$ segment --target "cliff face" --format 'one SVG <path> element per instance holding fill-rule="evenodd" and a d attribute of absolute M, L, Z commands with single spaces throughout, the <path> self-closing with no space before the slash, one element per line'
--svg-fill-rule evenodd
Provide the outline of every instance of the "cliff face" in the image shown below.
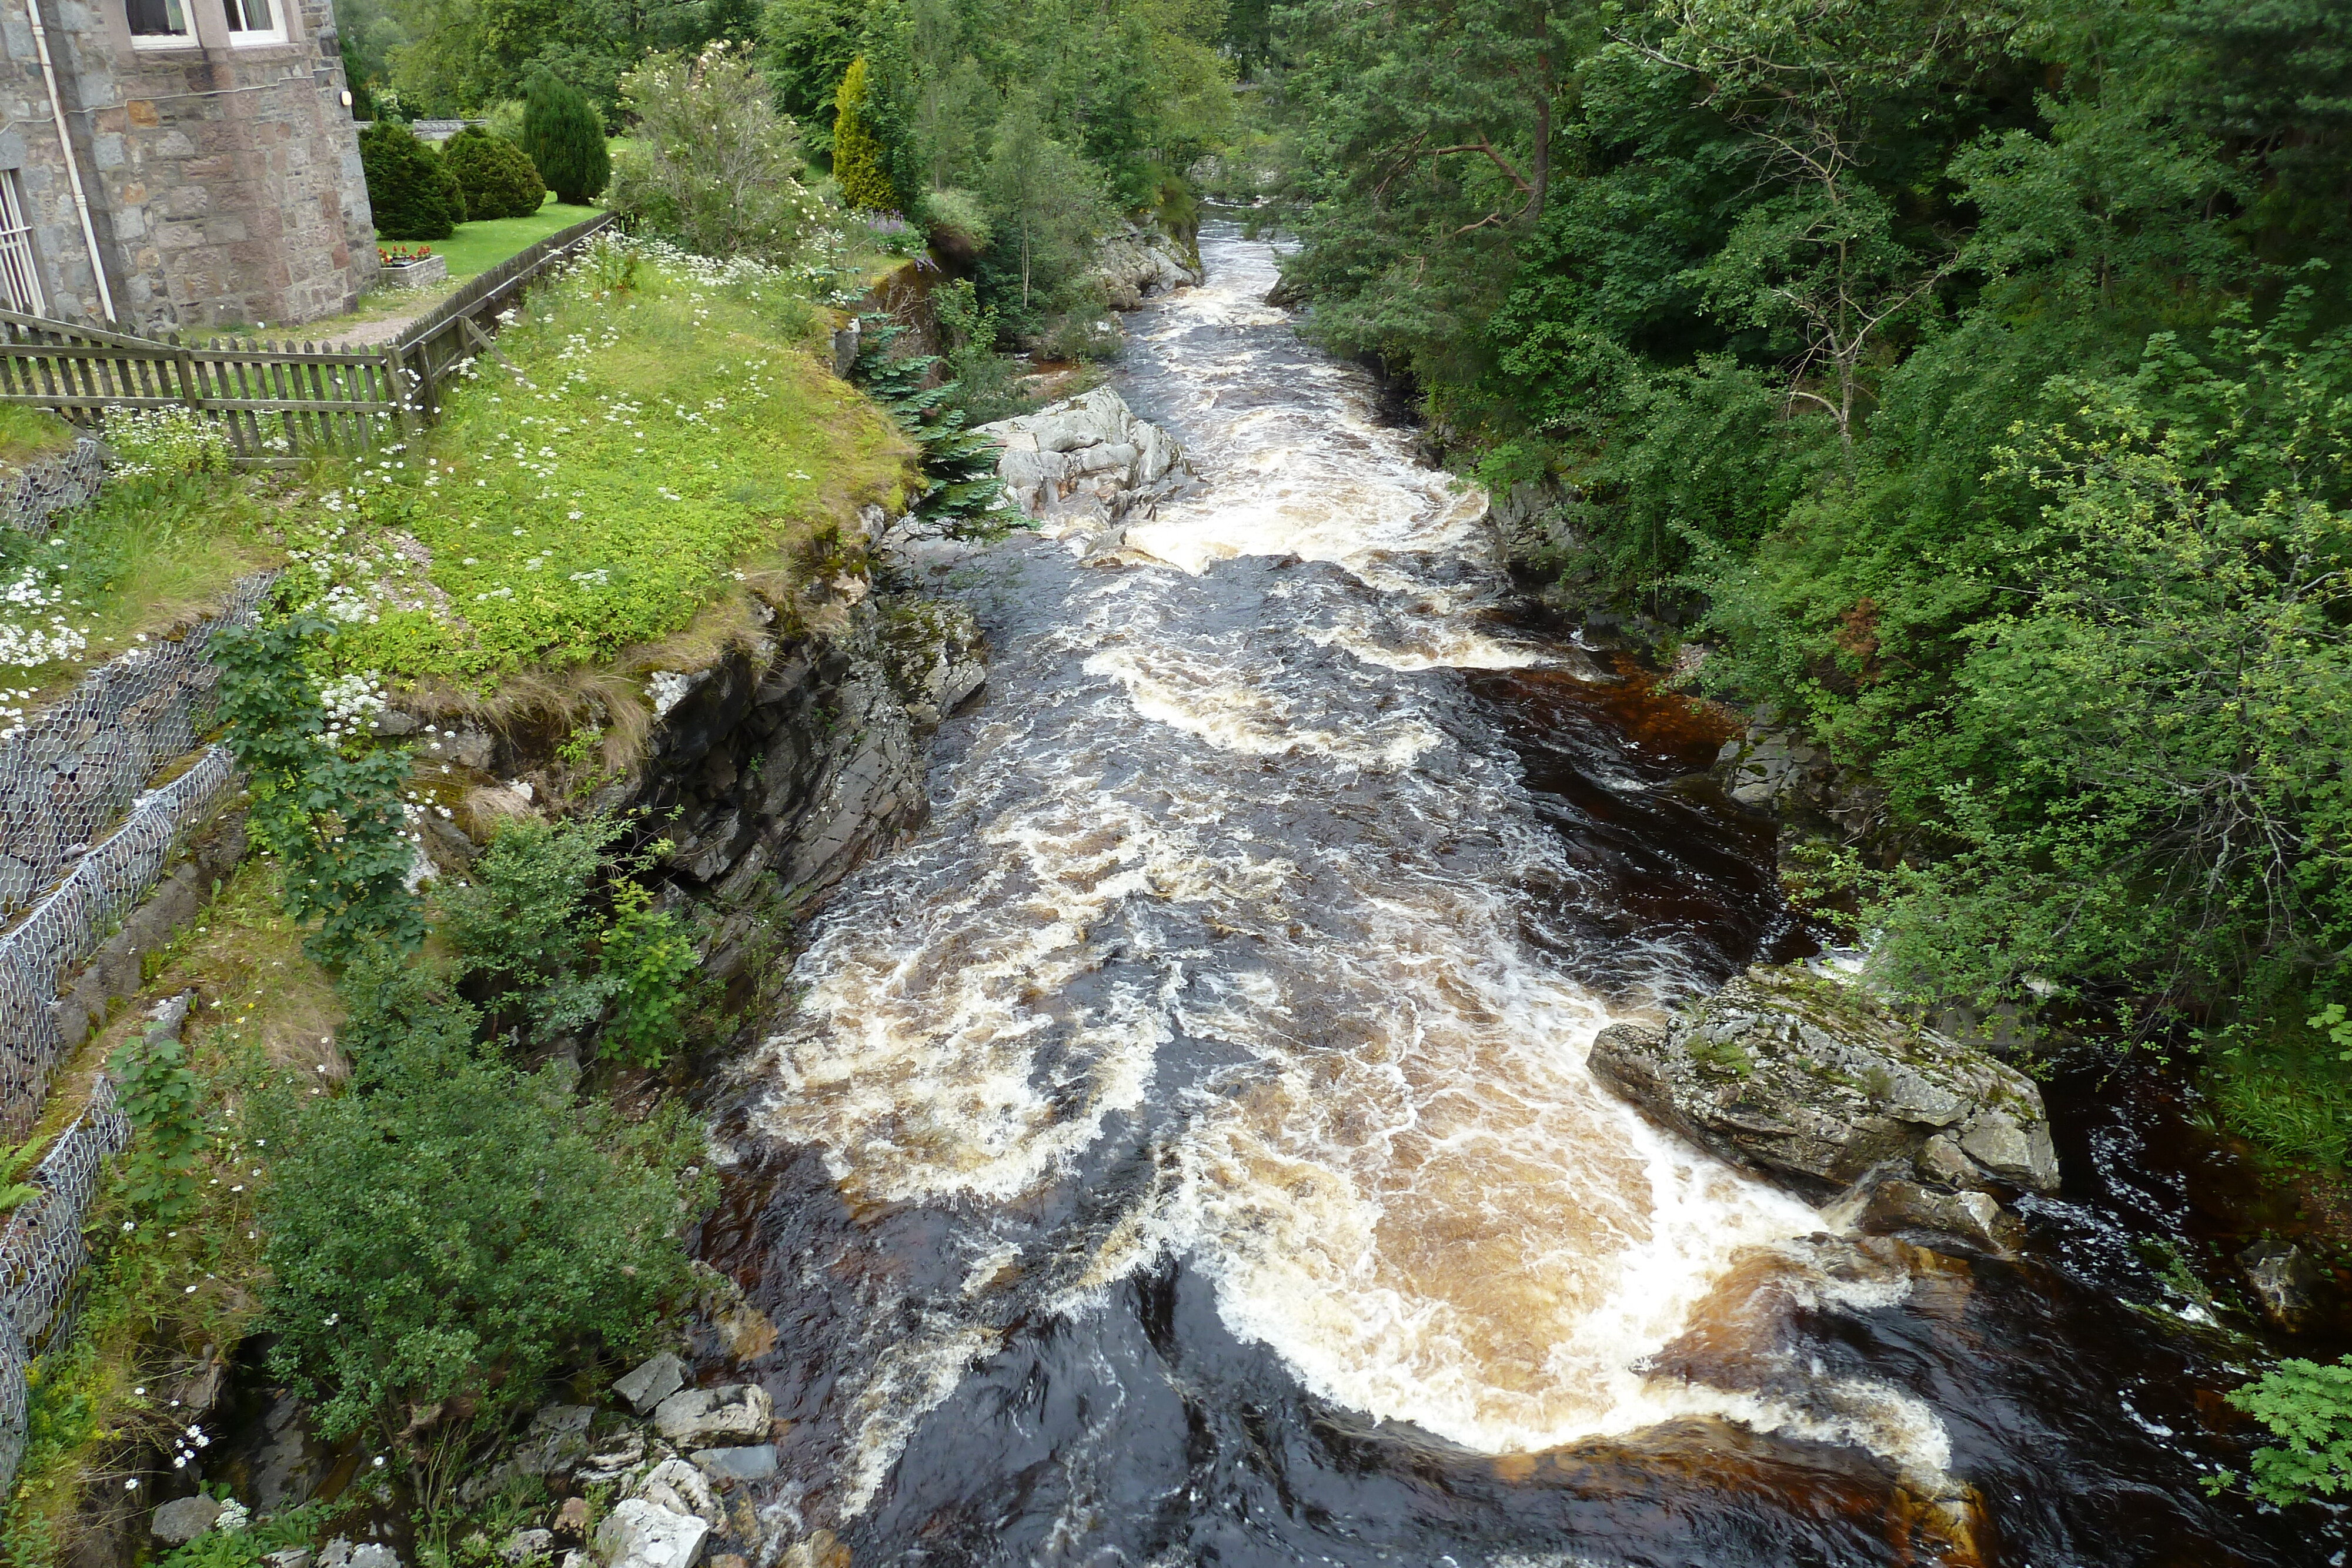
<path fill-rule="evenodd" d="M 642 814 L 648 834 L 671 842 L 661 864 L 681 894 L 710 902 L 723 913 L 704 968 L 723 982 L 741 970 L 748 937 L 771 916 L 798 917 L 863 859 L 921 821 L 929 741 L 942 718 L 978 690 L 985 678 L 975 622 L 961 607 L 910 596 L 858 600 L 821 632 L 752 640 L 694 673 L 657 672 L 649 685 L 656 717 L 638 766 L 584 794 L 589 810 Z M 505 816 L 544 809 L 561 792 L 564 771 L 541 737 L 462 728 L 419 733 L 420 753 L 479 779 L 460 812 L 423 814 L 424 849 L 438 874 L 462 874 Z"/>

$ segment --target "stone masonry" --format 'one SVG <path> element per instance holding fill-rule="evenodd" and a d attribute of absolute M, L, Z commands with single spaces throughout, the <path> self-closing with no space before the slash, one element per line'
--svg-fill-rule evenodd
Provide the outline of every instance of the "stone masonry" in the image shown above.
<path fill-rule="evenodd" d="M 125 0 L 0 0 L 0 169 L 16 171 L 49 317 L 101 323 L 103 317 L 26 10 L 39 5 L 72 144 L 121 329 L 142 333 L 231 324 L 284 326 L 347 310 L 376 276 L 374 236 L 330 0 L 272 0 L 284 38 L 231 40 L 225 0 L 182 0 L 192 37 L 133 41 Z"/>

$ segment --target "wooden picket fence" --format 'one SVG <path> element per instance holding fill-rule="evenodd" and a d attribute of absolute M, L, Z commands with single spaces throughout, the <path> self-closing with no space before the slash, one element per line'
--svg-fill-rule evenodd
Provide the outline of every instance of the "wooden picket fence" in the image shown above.
<path fill-rule="evenodd" d="M 615 220 L 607 213 L 570 226 L 478 276 L 393 344 L 377 347 L 227 340 L 150 339 L 0 310 L 0 402 L 46 407 L 83 426 L 97 424 L 104 409 L 190 408 L 219 423 L 240 466 L 289 466 L 319 453 L 352 455 L 374 449 L 383 434 L 438 416 L 446 383 L 459 363 L 488 350 L 502 313 L 517 307 L 528 284 L 569 257 Z"/>

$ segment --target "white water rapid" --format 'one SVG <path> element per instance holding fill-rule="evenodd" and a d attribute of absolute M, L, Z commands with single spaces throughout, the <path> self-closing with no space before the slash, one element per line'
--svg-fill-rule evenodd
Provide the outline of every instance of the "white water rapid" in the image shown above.
<path fill-rule="evenodd" d="M 1690 926 L 1624 915 L 1625 902 L 1706 882 L 1706 865 L 1613 850 L 1600 810 L 1588 840 L 1535 798 L 1521 758 L 1465 684 L 1499 671 L 1573 702 L 1617 679 L 1574 646 L 1510 623 L 1511 592 L 1475 488 L 1415 463 L 1411 433 L 1381 422 L 1369 375 L 1299 346 L 1284 314 L 1258 303 L 1276 277 L 1269 248 L 1228 233 L 1203 241 L 1211 280 L 1139 317 L 1120 390 L 1178 434 L 1204 483 L 1127 534 L 1125 565 L 1082 567 L 1067 545 L 1025 538 L 961 559 L 947 580 L 982 607 L 995 641 L 985 696 L 943 732 L 930 821 L 908 849 L 860 873 L 818 919 L 794 975 L 800 999 L 752 1066 L 748 1145 L 815 1152 L 864 1250 L 855 1311 L 831 1332 L 838 1472 L 795 1507 L 845 1521 L 878 1506 L 932 1414 L 1024 1334 L 1083 1335 L 1154 1271 L 1205 1281 L 1222 1333 L 1272 1357 L 1311 1400 L 1486 1455 L 1525 1455 L 1695 1416 L 1867 1450 L 1937 1497 L 1949 1454 L 1936 1415 L 1910 1396 L 1741 1343 L 1759 1370 L 1710 1381 L 1661 1364 L 1677 1341 L 1737 1339 L 1774 1311 L 1868 1311 L 1906 1298 L 1908 1274 L 1818 1266 L 1821 1214 L 1660 1133 L 1594 1083 L 1584 1056 L 1608 1020 L 1717 978 L 1734 962 Z M 1093 1403 L 1055 1429 L 1104 1433 L 1149 1405 L 1137 1334 L 1108 1330 L 1082 1355 Z M 1083 1537 L 1113 1456 L 1038 1439 L 1064 1529 Z M 1633 751 L 1594 751 L 1590 770 L 1627 810 L 1679 811 L 1669 774 Z M 838 1291 L 845 1270 L 810 1243 L 803 1275 Z"/>

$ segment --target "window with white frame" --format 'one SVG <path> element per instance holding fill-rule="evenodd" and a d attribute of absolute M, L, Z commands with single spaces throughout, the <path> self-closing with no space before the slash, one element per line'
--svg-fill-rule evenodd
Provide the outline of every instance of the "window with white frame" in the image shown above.
<path fill-rule="evenodd" d="M 25 315 L 46 316 L 46 303 L 23 200 L 18 170 L 0 170 L 0 294 L 5 294 L 6 308 Z"/>
<path fill-rule="evenodd" d="M 140 47 L 192 47 L 196 42 L 187 0 L 126 0 L 127 15 L 133 45 Z"/>
<path fill-rule="evenodd" d="M 283 42 L 287 37 L 281 0 L 224 0 L 232 46 Z"/>

